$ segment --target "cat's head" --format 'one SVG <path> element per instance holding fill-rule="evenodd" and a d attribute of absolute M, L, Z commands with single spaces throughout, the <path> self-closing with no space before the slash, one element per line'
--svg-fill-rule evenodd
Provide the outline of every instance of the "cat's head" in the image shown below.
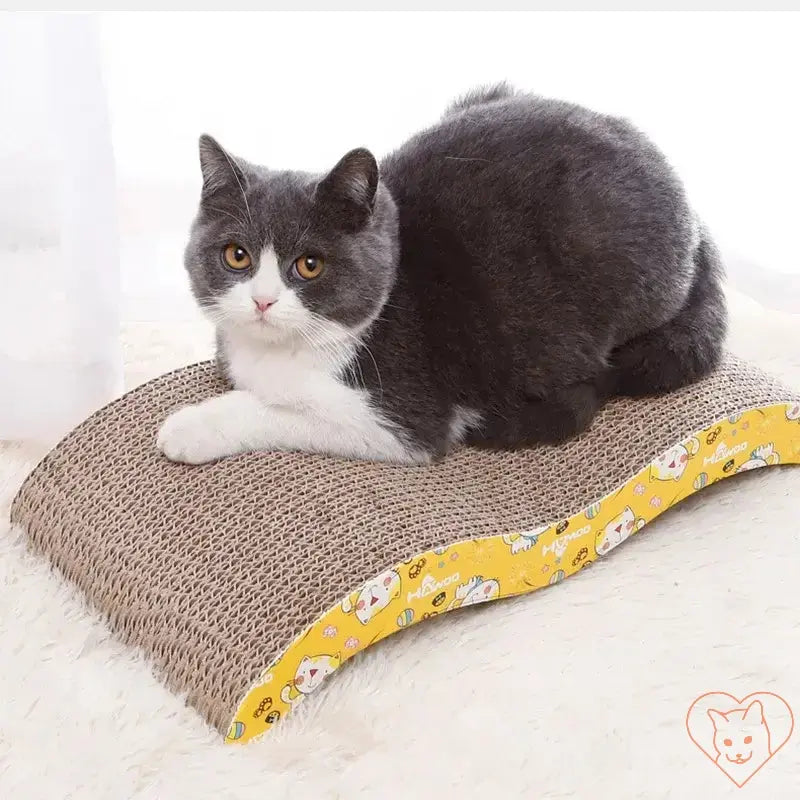
<path fill-rule="evenodd" d="M 756 448 L 751 453 L 749 459 L 737 468 L 736 472 L 739 473 L 761 468 L 768 466 L 779 462 L 779 455 L 775 452 L 773 443 L 769 443 Z"/>
<path fill-rule="evenodd" d="M 366 624 L 378 612 L 387 607 L 392 600 L 399 596 L 401 583 L 399 574 L 393 570 L 388 570 L 379 575 L 374 579 L 366 583 L 360 592 L 356 601 L 355 608 L 356 617 L 362 624 Z"/>
<path fill-rule="evenodd" d="M 708 710 L 708 714 L 714 726 L 714 746 L 719 756 L 720 760 L 732 764 L 743 764 L 751 761 L 760 762 L 770 756 L 769 730 L 765 721 L 761 701 L 755 700 L 745 709 L 735 709 L 724 713 L 713 709 Z"/>
<path fill-rule="evenodd" d="M 462 607 L 492 600 L 498 597 L 500 589 L 499 582 L 495 579 L 484 580 L 478 579 L 465 595 L 461 604 Z"/>
<path fill-rule="evenodd" d="M 325 654 L 314 656 L 304 656 L 295 672 L 294 685 L 301 694 L 307 694 L 315 690 L 321 684 L 324 679 L 338 668 L 341 662 L 340 654 L 334 655 Z"/>
<path fill-rule="evenodd" d="M 270 171 L 232 156 L 208 135 L 200 138 L 200 158 L 203 182 L 200 204 L 184 257 L 193 292 L 203 309 L 222 331 L 266 343 L 285 342 L 314 343 L 323 348 L 357 335 L 379 314 L 394 281 L 397 258 L 397 212 L 392 198 L 379 179 L 377 162 L 369 151 L 360 148 L 347 153 L 330 172 L 322 176 L 298 172 Z"/>
<path fill-rule="evenodd" d="M 690 453 L 685 445 L 679 444 L 664 453 L 653 461 L 651 465 L 651 475 L 654 479 L 663 481 L 670 480 L 679 480 L 682 476 L 688 464 Z"/>
<path fill-rule="evenodd" d="M 628 505 L 622 513 L 610 522 L 597 534 L 596 539 L 595 548 L 598 555 L 604 555 L 629 537 L 637 528 L 637 522 L 636 517 L 632 509 Z"/>
<path fill-rule="evenodd" d="M 768 466 L 768 462 L 764 459 L 758 456 L 750 456 L 752 457 L 740 465 L 736 470 L 737 473 L 747 472 L 748 471 L 761 468 Z"/>

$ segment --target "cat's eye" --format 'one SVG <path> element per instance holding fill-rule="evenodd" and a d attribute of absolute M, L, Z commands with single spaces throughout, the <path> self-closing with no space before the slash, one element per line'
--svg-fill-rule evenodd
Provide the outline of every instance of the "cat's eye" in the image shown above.
<path fill-rule="evenodd" d="M 752 742 L 752 736 L 746 736 L 744 739 L 744 743 L 747 744 L 753 743 Z"/>
<path fill-rule="evenodd" d="M 323 259 L 316 256 L 307 255 L 296 259 L 293 265 L 293 271 L 295 275 L 303 280 L 312 280 L 318 277 L 324 269 L 325 263 Z"/>
<path fill-rule="evenodd" d="M 235 271 L 243 271 L 249 269 L 252 265 L 252 261 L 250 256 L 246 249 L 235 243 L 229 243 L 224 249 L 222 255 L 223 261 L 226 267 Z"/>
<path fill-rule="evenodd" d="M 731 746 L 732 744 L 732 740 L 726 738 L 724 741 L 724 745 L 727 746 Z"/>

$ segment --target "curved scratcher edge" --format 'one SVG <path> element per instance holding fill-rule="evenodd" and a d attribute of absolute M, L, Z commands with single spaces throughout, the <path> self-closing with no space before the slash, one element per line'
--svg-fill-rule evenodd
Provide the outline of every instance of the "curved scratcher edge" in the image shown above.
<path fill-rule="evenodd" d="M 753 408 L 717 421 L 670 448 L 665 454 L 649 463 L 618 488 L 564 520 L 530 531 L 518 531 L 462 541 L 413 555 L 361 585 L 309 625 L 263 672 L 239 703 L 224 740 L 228 743 L 245 743 L 265 733 L 309 693 L 302 684 L 310 668 L 329 675 L 346 660 L 393 633 L 441 613 L 482 602 L 511 597 L 556 584 L 605 555 L 672 506 L 712 484 L 743 471 L 778 464 L 800 464 L 800 420 L 791 418 L 792 402 Z M 389 588 L 390 601 L 378 610 L 359 616 L 359 611 L 384 601 L 374 601 L 370 587 L 375 581 Z M 735 442 L 741 442 L 727 448 L 722 441 Z"/>

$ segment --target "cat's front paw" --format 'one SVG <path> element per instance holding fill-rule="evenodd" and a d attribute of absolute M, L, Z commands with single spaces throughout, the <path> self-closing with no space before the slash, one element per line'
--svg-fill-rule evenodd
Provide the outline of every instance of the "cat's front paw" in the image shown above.
<path fill-rule="evenodd" d="M 177 462 L 195 465 L 217 460 L 231 454 L 230 444 L 225 440 L 215 417 L 214 410 L 202 404 L 184 407 L 170 414 L 162 424 L 157 436 L 156 444 L 158 448 L 168 459 Z"/>

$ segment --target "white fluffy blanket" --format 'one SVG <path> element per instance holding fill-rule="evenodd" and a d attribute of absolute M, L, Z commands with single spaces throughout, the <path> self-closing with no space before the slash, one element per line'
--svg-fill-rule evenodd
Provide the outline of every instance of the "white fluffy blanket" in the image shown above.
<path fill-rule="evenodd" d="M 11 494 L 42 452 L 40 446 L 0 444 L 0 798 L 152 799 L 399 798 L 723 798 L 737 796 L 794 800 L 800 795 L 800 731 L 741 791 L 704 756 L 688 738 L 684 720 L 690 703 L 703 692 L 726 691 L 738 697 L 762 690 L 779 693 L 800 713 L 800 468 L 771 468 L 709 488 L 665 515 L 602 563 L 556 588 L 432 621 L 396 636 L 353 661 L 266 739 L 245 748 L 227 747 L 181 699 L 164 690 L 141 659 L 115 641 L 48 566 L 31 557 L 6 521 Z M 800 317 L 768 311 L 735 296 L 732 349 L 800 385 Z M 129 385 L 207 353 L 209 337 L 195 322 L 179 326 L 128 326 L 125 345 Z"/>

